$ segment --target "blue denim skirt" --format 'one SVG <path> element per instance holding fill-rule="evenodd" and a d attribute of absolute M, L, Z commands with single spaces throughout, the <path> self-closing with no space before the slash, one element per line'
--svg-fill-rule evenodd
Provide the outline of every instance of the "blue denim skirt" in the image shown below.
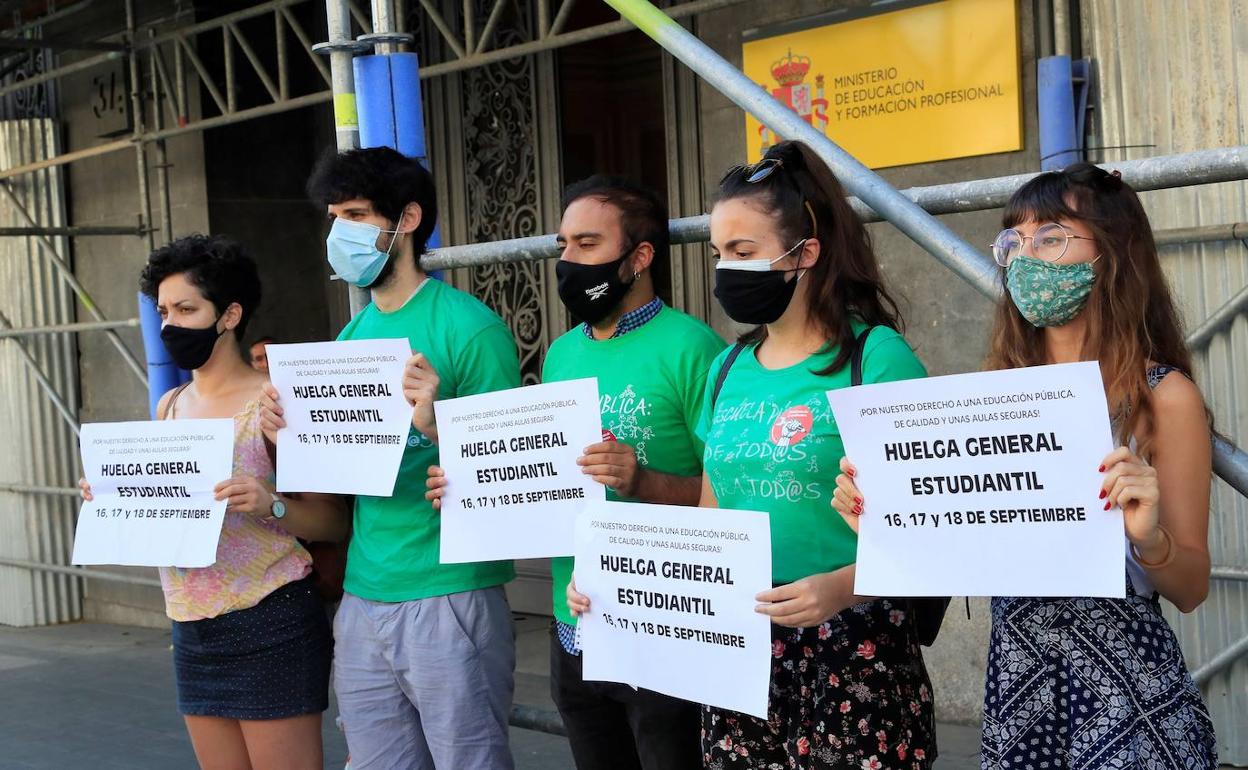
<path fill-rule="evenodd" d="M 173 622 L 172 635 L 179 713 L 189 716 L 209 716 L 243 720 L 273 720 L 326 711 L 328 704 L 328 689 L 333 643 L 325 607 L 310 577 L 287 584 L 271 593 L 256 606 L 197 621 Z"/>

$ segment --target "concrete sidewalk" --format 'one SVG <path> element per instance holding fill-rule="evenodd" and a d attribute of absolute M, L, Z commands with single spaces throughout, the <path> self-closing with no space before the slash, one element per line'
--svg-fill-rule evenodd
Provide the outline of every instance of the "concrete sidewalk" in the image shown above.
<path fill-rule="evenodd" d="M 175 770 L 196 768 L 194 756 L 175 706 L 169 632 L 100 624 L 81 623 L 33 629 L 0 628 L 0 769 L 72 770 L 76 768 L 144 770 Z M 517 616 L 518 649 L 516 703 L 553 711 L 548 692 L 548 618 Z M 565 738 L 512 728 L 512 744 L 517 770 L 570 770 L 573 766 Z M 941 759 L 936 763 L 939 770 L 960 770 L 977 767 L 978 730 L 943 724 L 940 730 Z M 327 770 L 340 770 L 345 760 L 347 746 L 332 722 L 337 709 L 331 704 L 324 727 Z"/>

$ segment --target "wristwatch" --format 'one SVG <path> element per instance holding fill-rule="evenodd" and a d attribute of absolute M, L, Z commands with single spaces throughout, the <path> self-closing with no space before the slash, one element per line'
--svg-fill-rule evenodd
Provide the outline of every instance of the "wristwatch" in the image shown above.
<path fill-rule="evenodd" d="M 273 500 L 271 505 L 270 514 L 274 520 L 280 520 L 285 517 L 287 510 L 286 502 L 279 497 L 275 492 L 272 495 Z"/>

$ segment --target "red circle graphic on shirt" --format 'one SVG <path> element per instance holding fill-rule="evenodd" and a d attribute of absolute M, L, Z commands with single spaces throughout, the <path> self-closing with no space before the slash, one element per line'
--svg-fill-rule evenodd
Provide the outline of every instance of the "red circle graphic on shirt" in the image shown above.
<path fill-rule="evenodd" d="M 809 434 L 813 424 L 813 416 L 809 407 L 803 405 L 792 407 L 784 411 L 777 419 L 771 429 L 770 438 L 773 443 L 779 446 L 792 446 L 798 444 Z"/>

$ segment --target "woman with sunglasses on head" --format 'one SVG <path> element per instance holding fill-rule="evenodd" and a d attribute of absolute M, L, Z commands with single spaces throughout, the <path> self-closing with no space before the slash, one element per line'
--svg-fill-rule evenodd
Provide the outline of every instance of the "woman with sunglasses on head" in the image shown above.
<path fill-rule="evenodd" d="M 982 768 L 1052 767 L 1076 770 L 1108 768 L 1212 768 L 1217 766 L 1213 727 L 1201 695 L 1187 671 L 1177 639 L 1160 612 L 1159 594 L 1185 612 L 1192 612 L 1208 594 L 1210 565 L 1207 543 L 1211 473 L 1211 425 L 1203 398 L 1190 377 L 1191 359 L 1152 236 L 1151 225 L 1135 192 L 1117 176 L 1090 164 L 1078 164 L 1063 171 L 1037 175 L 1012 196 L 1004 212 L 1004 229 L 992 246 L 1007 289 L 998 309 L 986 368 L 1000 369 L 1089 360 L 1099 361 L 1118 448 L 1102 461 L 1104 509 L 1121 508 L 1125 524 L 1126 599 L 994 597 L 985 695 Z M 850 520 L 863 512 L 863 500 L 853 481 L 854 467 L 844 461 L 834 504 Z"/>
<path fill-rule="evenodd" d="M 856 535 L 829 507 L 837 465 L 845 452 L 825 392 L 850 385 L 852 353 L 860 345 L 863 383 L 924 377 L 925 370 L 899 332 L 901 324 L 895 303 L 886 290 L 865 228 L 848 204 L 844 190 L 827 166 L 806 145 L 789 141 L 772 147 L 759 164 L 731 169 L 723 179 L 711 217 L 711 244 L 718 257 L 715 293 L 730 319 L 755 327 L 711 365 L 698 433 L 705 441 L 702 506 L 764 511 L 771 516 L 774 588 L 759 595 L 757 609 L 774 623 L 768 720 L 713 707 L 704 708 L 702 737 L 706 768 L 928 768 L 936 755 L 931 689 L 913 624 L 901 602 L 853 595 Z"/>
<path fill-rule="evenodd" d="M 217 484 L 215 498 L 227 502 L 214 565 L 203 568 L 160 568 L 167 614 L 172 621 L 172 645 L 178 708 L 184 718 L 199 765 L 207 770 L 319 770 L 323 763 L 321 715 L 327 709 L 332 640 L 324 606 L 311 576 L 312 558 L 297 538 L 331 542 L 345 537 L 349 518 L 339 498 L 327 495 L 278 495 L 274 488 L 274 469 L 260 426 L 260 398 L 268 377 L 243 359 L 239 342 L 260 301 L 261 287 L 255 262 L 240 244 L 222 237 L 191 235 L 153 251 L 141 274 L 141 291 L 156 302 L 162 321 L 161 338 L 176 366 L 192 372 L 191 381 L 164 394 L 158 405 L 158 419 L 234 418 L 233 476 Z M 84 499 L 92 499 L 89 484 L 79 481 Z"/>

